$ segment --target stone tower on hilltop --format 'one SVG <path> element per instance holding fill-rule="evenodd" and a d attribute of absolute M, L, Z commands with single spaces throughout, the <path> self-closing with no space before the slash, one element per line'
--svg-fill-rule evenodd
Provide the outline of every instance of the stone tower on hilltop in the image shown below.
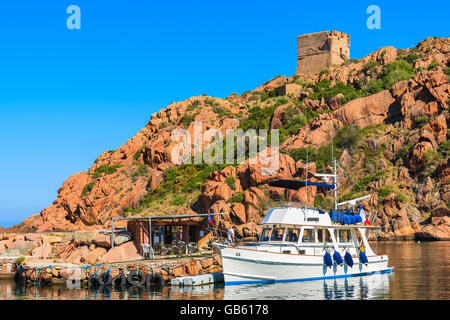
<path fill-rule="evenodd" d="M 298 36 L 297 40 L 298 48 L 298 55 L 297 74 L 315 74 L 332 65 L 338 65 L 350 58 L 350 35 L 337 31 L 333 30 L 331 31 L 325 31 Z"/>

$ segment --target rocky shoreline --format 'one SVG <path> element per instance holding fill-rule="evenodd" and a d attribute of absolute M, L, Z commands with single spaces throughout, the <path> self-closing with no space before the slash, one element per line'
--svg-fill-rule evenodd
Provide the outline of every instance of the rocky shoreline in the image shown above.
<path fill-rule="evenodd" d="M 71 281 L 79 280 L 84 285 L 100 285 L 97 283 L 93 283 L 92 279 L 108 274 L 112 280 L 122 276 L 124 277 L 123 286 L 131 273 L 143 275 L 142 280 L 140 285 L 162 285 L 166 284 L 173 278 L 185 276 L 193 276 L 203 274 L 218 272 L 222 271 L 220 256 L 216 255 L 209 255 L 201 258 L 183 258 L 170 261 L 139 261 L 124 263 L 85 265 L 57 264 L 44 264 L 44 262 L 19 265 L 10 259 L 5 259 L 1 260 L 0 269 L 0 278 L 12 278 L 19 281 L 23 280 L 29 283 L 40 284 L 59 284 Z"/>
<path fill-rule="evenodd" d="M 146 276 L 155 273 L 160 275 L 166 282 L 175 277 L 216 272 L 221 270 L 221 263 L 220 256 L 210 250 L 203 251 L 199 254 L 180 258 L 164 257 L 151 260 L 146 260 L 139 254 L 133 241 L 125 235 L 118 234 L 115 238 L 115 246 L 111 247 L 111 236 L 97 231 L 82 231 L 71 233 L 33 233 L 19 234 L 5 233 L 0 235 L 0 262 L 2 263 L 1 274 L 5 276 L 14 274 L 20 265 L 25 279 L 32 282 L 41 281 L 46 282 L 50 281 L 67 280 L 75 273 L 84 281 L 94 274 L 98 275 L 107 272 L 114 278 L 122 273 L 126 274 L 133 270 L 137 270 Z"/>

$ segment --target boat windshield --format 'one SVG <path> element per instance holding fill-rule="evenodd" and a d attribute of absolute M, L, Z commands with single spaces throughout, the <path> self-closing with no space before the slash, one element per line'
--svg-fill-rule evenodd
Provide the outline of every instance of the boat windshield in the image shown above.
<path fill-rule="evenodd" d="M 269 241 L 270 238 L 271 228 L 264 228 L 261 233 L 260 240 L 260 242 Z"/>
<path fill-rule="evenodd" d="M 271 241 L 281 241 L 283 240 L 284 228 L 274 228 L 272 232 L 271 239 Z"/>

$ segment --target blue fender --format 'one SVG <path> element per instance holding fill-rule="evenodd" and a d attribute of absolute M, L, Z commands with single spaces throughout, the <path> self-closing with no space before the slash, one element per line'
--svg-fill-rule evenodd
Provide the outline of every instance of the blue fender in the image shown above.
<path fill-rule="evenodd" d="M 344 215 L 344 224 L 348 224 L 347 225 L 351 224 L 351 217 L 348 215 Z"/>
<path fill-rule="evenodd" d="M 350 253 L 347 251 L 344 257 L 345 261 L 348 266 L 352 267 L 354 263 L 353 260 L 353 259 Z"/>
<path fill-rule="evenodd" d="M 333 264 L 331 256 L 327 251 L 324 255 L 324 264 L 328 266 L 329 267 L 331 267 Z"/>
<path fill-rule="evenodd" d="M 339 252 L 337 251 L 335 251 L 333 255 L 333 258 L 335 262 L 339 265 L 343 263 L 343 260 Z"/>
<path fill-rule="evenodd" d="M 361 250 L 359 254 L 360 262 L 366 264 L 368 263 L 368 260 L 366 254 L 362 251 Z"/>

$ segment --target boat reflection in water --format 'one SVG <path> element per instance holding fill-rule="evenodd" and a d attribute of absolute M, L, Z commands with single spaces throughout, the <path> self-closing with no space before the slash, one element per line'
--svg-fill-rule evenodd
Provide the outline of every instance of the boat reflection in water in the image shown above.
<path fill-rule="evenodd" d="M 367 299 L 373 299 L 378 300 L 389 299 L 389 280 L 392 274 L 374 274 L 362 277 L 353 277 L 297 282 L 290 282 L 286 283 L 278 282 L 270 284 L 249 284 L 237 286 L 226 286 L 225 289 L 224 299 L 229 300 L 241 299 L 244 300 L 254 300 L 265 299 L 270 300 L 274 299 L 293 300 L 341 300 L 350 299 L 354 300 Z"/>

